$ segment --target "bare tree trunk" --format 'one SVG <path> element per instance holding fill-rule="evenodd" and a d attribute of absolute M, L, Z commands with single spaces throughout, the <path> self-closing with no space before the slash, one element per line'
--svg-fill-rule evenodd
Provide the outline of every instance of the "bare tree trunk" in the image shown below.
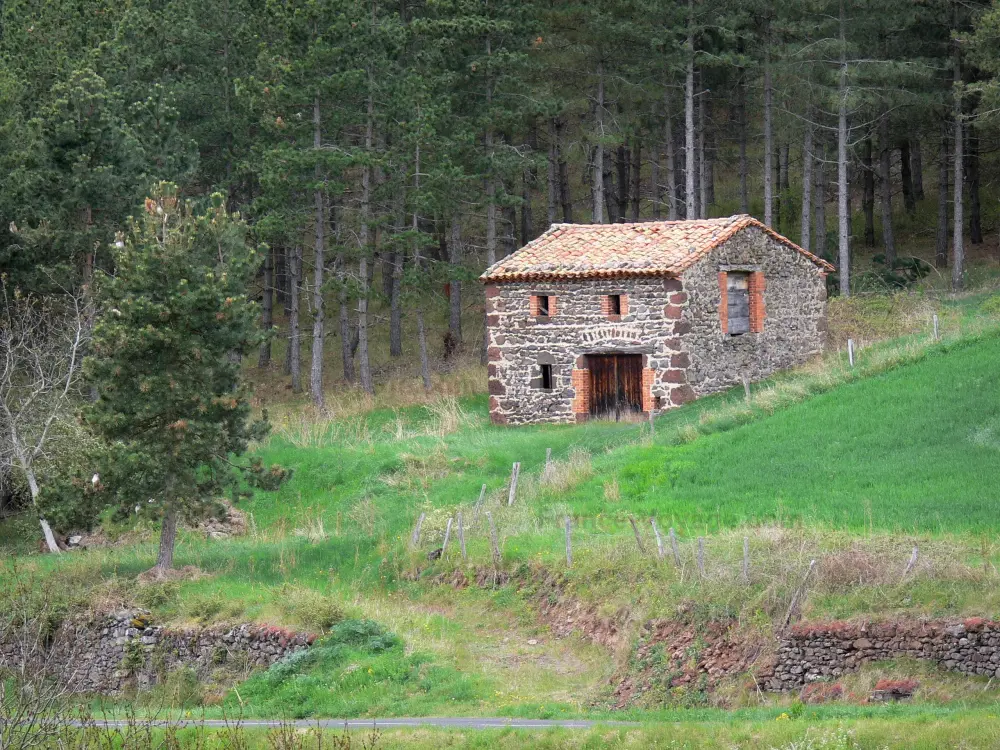
<path fill-rule="evenodd" d="M 669 97 L 669 91 L 666 91 L 664 97 L 665 110 L 666 114 L 665 121 L 665 149 L 668 213 L 668 220 L 676 220 L 678 216 L 678 205 L 676 185 L 675 154 L 673 125 Z"/>
<path fill-rule="evenodd" d="M 563 155 L 561 146 L 564 124 L 560 117 L 556 122 L 556 137 L 558 164 L 559 195 L 562 208 L 563 221 L 567 223 L 573 223 L 573 209 L 568 168 L 568 164 Z"/>
<path fill-rule="evenodd" d="M 651 161 L 651 186 L 652 218 L 655 220 L 660 220 L 662 211 L 663 199 L 663 190 L 661 182 L 661 159 L 662 153 L 660 147 L 655 147 L 653 157 Z"/>
<path fill-rule="evenodd" d="M 157 560 L 154 569 L 160 574 L 172 569 L 173 565 L 178 521 L 178 512 L 172 501 L 167 503 L 162 522 Z"/>
<path fill-rule="evenodd" d="M 23 455 L 19 453 L 21 468 L 28 482 L 33 505 L 37 507 L 40 494 L 40 489 L 37 478 L 31 465 Z M 52 553 L 59 554 L 61 551 L 56 541 L 51 527 L 45 519 L 40 516 L 39 521 L 48 550 Z"/>
<path fill-rule="evenodd" d="M 359 280 L 360 286 L 358 304 L 358 351 L 359 377 L 361 387 L 364 392 L 373 395 L 375 391 L 370 363 L 368 322 L 369 287 L 369 255 L 371 251 L 371 217 L 372 167 L 365 164 L 362 174 L 362 188 L 359 236 L 360 255 L 359 266 Z M 369 69 L 369 92 L 367 100 L 365 147 L 367 153 L 371 153 L 374 141 L 374 100 L 372 92 L 374 83 Z"/>
<path fill-rule="evenodd" d="M 461 314 L 461 281 L 454 275 L 449 286 L 449 331 L 453 345 L 458 346 L 462 341 Z M 454 269 L 458 268 L 462 261 L 461 226 L 459 216 L 454 216 L 451 223 L 451 241 L 449 247 L 449 262 Z"/>
<path fill-rule="evenodd" d="M 605 148 L 602 175 L 602 191 L 605 198 L 605 206 L 607 210 L 606 217 L 608 223 L 616 223 L 618 219 L 617 211 L 618 205 L 614 188 L 614 163 L 611 155 Z"/>
<path fill-rule="evenodd" d="M 616 158 L 617 178 L 617 189 L 614 193 L 616 208 L 614 219 L 609 217 L 610 222 L 624 222 L 627 217 L 629 197 L 631 160 L 630 149 L 623 143 L 617 150 Z"/>
<path fill-rule="evenodd" d="M 341 272 L 341 288 L 338 293 L 339 313 L 339 327 L 340 331 L 343 375 L 346 382 L 352 385 L 355 381 L 354 336 L 354 331 L 350 321 L 348 291 L 346 287 L 346 273 Z M 343 266 L 343 260 L 341 256 L 338 265 Z"/>
<path fill-rule="evenodd" d="M 393 281 L 390 299 L 390 356 L 397 357 L 402 355 L 402 319 L 401 292 L 404 256 L 402 252 L 397 251 L 392 254 L 393 263 L 392 272 Z"/>
<path fill-rule="evenodd" d="M 708 191 L 708 161 L 706 157 L 706 133 L 707 129 L 706 106 L 706 94 L 701 89 L 698 99 L 698 118 L 699 122 L 698 139 L 698 168 L 699 190 L 699 218 L 707 218 L 709 200 Z M 702 79 L 699 75 L 699 85 Z M 699 89 L 705 88 L 700 85 Z"/>
<path fill-rule="evenodd" d="M 935 265 L 939 268 L 946 268 L 948 263 L 948 228 L 949 214 L 948 210 L 949 170 L 949 146 L 948 141 L 949 135 L 948 118 L 944 115 L 941 122 L 941 133 L 939 150 L 938 185 L 938 215 L 936 237 Z"/>
<path fill-rule="evenodd" d="M 911 169 L 915 196 L 917 200 L 923 200 L 925 197 L 923 182 L 923 171 L 921 141 L 918 137 L 911 140 Z"/>
<path fill-rule="evenodd" d="M 746 100 L 746 90 L 745 71 L 741 68 L 739 74 L 738 97 L 739 157 L 739 180 L 740 214 L 750 214 L 750 209 L 748 187 L 748 174 L 747 141 L 748 124 Z"/>
<path fill-rule="evenodd" d="M 953 58 L 954 116 L 954 157 L 953 197 L 954 201 L 953 216 L 953 244 L 952 289 L 959 292 L 964 287 L 964 207 L 963 202 L 964 180 L 963 169 L 964 165 L 963 146 L 963 105 L 960 50 L 956 42 Z"/>
<path fill-rule="evenodd" d="M 768 226 L 774 226 L 774 197 L 773 175 L 774 171 L 773 158 L 774 147 L 772 117 L 772 100 L 773 96 L 771 76 L 769 42 L 766 42 L 767 48 L 765 53 L 764 74 L 764 164 L 764 223 Z"/>
<path fill-rule="evenodd" d="M 862 203 L 865 223 L 864 234 L 866 247 L 875 247 L 874 205 L 875 191 L 873 156 L 873 146 L 871 138 L 867 137 L 863 142 L 862 159 L 862 176 L 863 190 Z"/>
<path fill-rule="evenodd" d="M 968 123 L 966 130 L 968 146 L 967 168 L 966 172 L 969 209 L 970 242 L 974 245 L 982 244 L 983 238 L 981 215 L 980 172 L 980 152 L 979 137 L 974 119 Z"/>
<path fill-rule="evenodd" d="M 782 208 L 787 205 L 787 185 L 788 148 L 787 144 L 779 144 L 776 146 L 777 158 L 777 169 L 775 179 L 776 188 L 774 218 L 775 226 L 780 227 L 782 223 Z"/>
<path fill-rule="evenodd" d="M 274 293 L 273 252 L 272 248 L 267 248 L 264 259 L 263 268 L 262 313 L 261 325 L 263 330 L 268 336 L 260 346 L 258 361 L 258 368 L 266 368 L 270 365 L 271 357 L 271 342 L 270 333 L 273 326 L 273 311 Z"/>
<path fill-rule="evenodd" d="M 556 118 L 550 118 L 548 126 L 548 137 L 549 141 L 548 148 L 547 171 L 547 218 L 548 226 L 553 225 L 556 221 L 559 188 L 558 179 L 558 157 L 559 153 L 557 137 Z"/>
<path fill-rule="evenodd" d="M 631 197 L 632 203 L 631 216 L 631 220 L 635 222 L 639 221 L 641 209 L 641 167 L 642 163 L 641 156 L 641 140 L 637 138 L 634 141 L 632 151 L 632 165 L 631 170 L 632 182 Z"/>
<path fill-rule="evenodd" d="M 605 158 L 603 141 L 604 133 L 604 112 L 605 102 L 604 73 L 603 62 L 598 62 L 598 81 L 595 114 L 597 136 L 594 149 L 593 180 L 593 198 L 592 223 L 599 224 L 604 223 L 604 204 L 605 200 L 604 189 L 604 166 Z"/>
<path fill-rule="evenodd" d="M 313 309 L 313 338 L 311 356 L 310 391 L 313 403 L 321 409 L 324 405 L 323 378 L 324 328 L 324 298 L 323 294 L 325 251 L 325 234 L 326 222 L 324 212 L 325 197 L 323 189 L 317 187 L 314 191 L 315 215 L 314 221 L 315 227 Z M 314 99 L 313 116 L 314 149 L 318 152 L 322 147 L 321 130 L 320 101 L 318 97 Z M 315 168 L 315 178 L 318 186 L 323 180 L 323 174 L 318 162 Z"/>
<path fill-rule="evenodd" d="M 689 0 L 689 23 L 687 43 L 687 64 L 685 84 L 685 219 L 696 219 L 695 168 L 695 129 L 694 96 L 694 59 L 695 55 L 694 44 L 694 4 L 693 0 Z"/>
<path fill-rule="evenodd" d="M 892 150 L 889 140 L 889 129 L 888 116 L 886 113 L 880 121 L 880 188 L 883 243 L 885 254 L 885 263 L 887 268 L 891 269 L 895 263 L 896 253 L 892 220 L 892 190 L 890 162 Z"/>
<path fill-rule="evenodd" d="M 826 204 L 826 167 L 827 149 L 824 143 L 820 151 L 820 157 L 816 164 L 815 193 L 815 212 L 813 252 L 822 256 L 826 251 L 827 247 Z"/>
<path fill-rule="evenodd" d="M 848 69 L 846 54 L 846 31 L 845 0 L 839 0 L 840 66 L 838 86 L 838 266 L 840 295 L 850 297 L 850 225 L 849 206 L 847 101 L 848 93 L 847 79 Z"/>
<path fill-rule="evenodd" d="M 301 245 L 297 245 L 292 248 L 289 273 L 290 281 L 289 291 L 290 297 L 289 330 L 289 372 L 291 379 L 293 393 L 297 394 L 302 392 L 301 373 L 301 366 L 300 293 L 302 273 L 302 261 L 303 251 Z"/>
<path fill-rule="evenodd" d="M 425 392 L 430 392 L 431 388 L 430 371 L 423 310 L 419 302 L 416 306 L 415 314 L 417 324 L 418 342 L 422 379 Z M 415 207 L 414 208 L 411 227 L 414 237 L 413 253 L 415 269 L 419 275 L 421 268 L 421 248 L 417 234 L 419 226 L 419 217 Z M 415 147 L 414 162 L 414 192 L 419 194 L 421 154 L 419 142 Z M 495 263 L 495 244 L 492 250 Z M 488 245 L 488 255 L 490 250 Z M 488 328 L 486 334 L 488 338 Z"/>
<path fill-rule="evenodd" d="M 813 182 L 812 170 L 813 166 L 813 126 L 811 122 L 806 121 L 803 142 L 802 194 L 801 214 L 800 245 L 804 250 L 809 250 L 811 245 L 812 186 Z"/>
<path fill-rule="evenodd" d="M 899 145 L 901 170 L 900 174 L 901 178 L 901 184 L 905 211 L 911 215 L 915 215 L 916 211 L 916 200 L 913 183 L 911 167 L 911 154 L 910 143 L 908 139 L 904 138 Z"/>

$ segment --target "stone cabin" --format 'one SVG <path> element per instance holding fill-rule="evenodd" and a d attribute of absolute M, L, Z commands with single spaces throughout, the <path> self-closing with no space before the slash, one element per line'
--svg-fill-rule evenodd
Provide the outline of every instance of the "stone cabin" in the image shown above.
<path fill-rule="evenodd" d="M 807 360 L 822 350 L 825 331 L 826 276 L 834 267 L 748 215 L 714 219 L 589 225 L 557 224 L 529 244 L 491 266 L 481 277 L 486 289 L 490 414 L 494 424 L 581 422 L 593 417 L 631 418 L 680 405 L 704 395 L 767 376 Z"/>

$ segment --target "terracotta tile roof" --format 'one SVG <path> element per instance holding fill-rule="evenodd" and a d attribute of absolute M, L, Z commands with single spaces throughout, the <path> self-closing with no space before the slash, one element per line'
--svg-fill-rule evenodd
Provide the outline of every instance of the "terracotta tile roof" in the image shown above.
<path fill-rule="evenodd" d="M 519 250 L 494 264 L 480 278 L 489 283 L 525 281 L 568 280 L 590 278 L 615 278 L 645 276 L 672 276 L 680 273 L 739 231 L 750 226 L 757 227 L 791 249 L 804 255 L 825 271 L 834 271 L 832 265 L 800 247 L 751 216 L 738 215 L 716 219 L 604 224 L 555 224 L 546 232 Z"/>

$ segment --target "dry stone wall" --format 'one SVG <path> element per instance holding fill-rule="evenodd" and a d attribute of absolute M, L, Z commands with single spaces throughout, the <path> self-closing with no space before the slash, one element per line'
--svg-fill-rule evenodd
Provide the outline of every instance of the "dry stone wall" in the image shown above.
<path fill-rule="evenodd" d="M 773 662 L 757 672 L 761 685 L 772 691 L 787 691 L 797 689 L 808 683 L 834 679 L 867 663 L 907 657 L 935 662 L 947 670 L 973 675 L 1000 677 L 1000 623 L 977 618 L 958 621 L 807 624 L 796 626 L 781 640 Z"/>
<path fill-rule="evenodd" d="M 172 671 L 184 668 L 193 669 L 203 681 L 219 670 L 245 675 L 255 668 L 265 668 L 286 656 L 309 647 L 314 640 L 313 636 L 272 627 L 249 624 L 223 629 L 170 630 L 153 624 L 148 613 L 142 610 L 125 610 L 94 620 L 74 620 L 63 624 L 47 643 L 41 644 L 21 631 L 0 634 L 0 666 L 18 668 L 26 664 L 30 670 L 43 671 L 63 681 L 72 692 L 114 695 L 128 689 L 148 689 Z"/>

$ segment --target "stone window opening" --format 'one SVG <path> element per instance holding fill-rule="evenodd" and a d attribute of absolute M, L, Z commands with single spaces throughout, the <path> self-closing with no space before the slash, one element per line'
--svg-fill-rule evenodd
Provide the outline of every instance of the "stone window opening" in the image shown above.
<path fill-rule="evenodd" d="M 540 387 L 542 390 L 551 391 L 554 387 L 553 365 L 549 364 L 540 364 Z"/>
<path fill-rule="evenodd" d="M 609 295 L 609 314 L 614 315 L 621 315 L 621 295 Z"/>
<path fill-rule="evenodd" d="M 627 315 L 628 311 L 628 300 L 627 295 L 620 293 L 615 294 L 610 294 L 602 296 L 602 313 L 611 320 L 616 321 L 620 321 L 623 316 Z"/>
<path fill-rule="evenodd" d="M 531 295 L 530 300 L 530 312 L 533 318 L 550 318 L 556 314 L 556 304 L 557 298 L 553 295 Z"/>

